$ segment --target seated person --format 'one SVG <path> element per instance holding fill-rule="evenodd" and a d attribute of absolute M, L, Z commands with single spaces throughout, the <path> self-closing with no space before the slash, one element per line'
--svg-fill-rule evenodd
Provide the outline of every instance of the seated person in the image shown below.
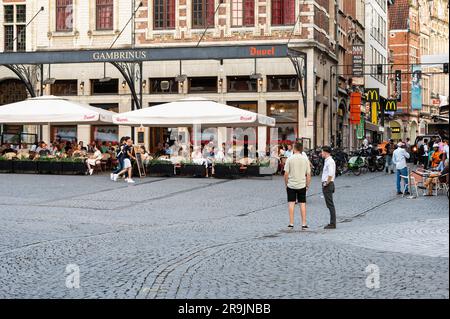
<path fill-rule="evenodd" d="M 1 151 L 1 155 L 4 155 L 8 153 L 16 153 L 16 152 L 11 146 L 9 143 L 7 143 L 3 146 L 3 150 Z"/>
<path fill-rule="evenodd" d="M 191 156 L 193 163 L 200 165 L 204 165 L 207 166 L 207 160 L 204 158 L 200 147 L 195 147 L 193 152 Z"/>
<path fill-rule="evenodd" d="M 431 155 L 431 167 L 433 168 L 437 168 L 441 160 L 440 159 L 440 155 L 443 153 L 439 151 L 439 145 L 435 143 L 433 146 L 433 151 Z"/>
<path fill-rule="evenodd" d="M 99 149 L 95 146 L 94 147 L 94 153 L 89 155 L 87 160 L 86 163 L 90 175 L 92 175 L 94 170 L 93 167 L 94 167 L 99 163 L 101 162 L 103 155 Z"/>
<path fill-rule="evenodd" d="M 170 160 L 173 164 L 177 165 L 183 163 L 181 162 L 186 161 L 186 157 L 184 156 L 184 152 L 182 148 L 180 148 L 177 155 L 175 155 L 171 156 Z"/>
<path fill-rule="evenodd" d="M 447 183 L 448 181 L 449 166 L 449 162 L 448 158 L 445 162 L 444 168 L 442 171 L 438 172 L 432 172 L 425 182 L 424 183 L 425 187 L 428 191 L 426 196 L 432 196 L 432 193 L 434 185 L 437 184 L 438 179 L 440 183 Z"/>

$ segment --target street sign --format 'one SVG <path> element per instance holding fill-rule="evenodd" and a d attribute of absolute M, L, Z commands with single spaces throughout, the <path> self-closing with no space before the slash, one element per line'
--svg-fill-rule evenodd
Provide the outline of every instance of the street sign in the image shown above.
<path fill-rule="evenodd" d="M 352 58 L 353 76 L 358 77 L 362 77 L 364 74 L 364 46 L 362 45 L 353 45 L 352 50 Z"/>
<path fill-rule="evenodd" d="M 360 120 L 360 124 L 357 125 L 356 133 L 357 137 L 357 139 L 361 140 L 364 139 L 365 133 L 365 121 L 363 116 L 361 116 Z"/>
<path fill-rule="evenodd" d="M 393 99 L 386 99 L 385 102 L 384 111 L 394 112 L 397 111 L 397 100 Z"/>
<path fill-rule="evenodd" d="M 366 98 L 366 102 L 379 102 L 379 98 L 380 96 L 379 92 L 379 88 L 366 88 L 365 91 Z"/>
<path fill-rule="evenodd" d="M 401 100 L 402 92 L 402 84 L 401 77 L 402 73 L 401 70 L 395 70 L 395 97 L 398 102 L 402 101 Z"/>

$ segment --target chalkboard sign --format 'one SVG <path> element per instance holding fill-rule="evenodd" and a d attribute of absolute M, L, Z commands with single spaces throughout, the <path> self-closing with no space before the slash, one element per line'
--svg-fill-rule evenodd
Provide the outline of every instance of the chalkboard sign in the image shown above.
<path fill-rule="evenodd" d="M 145 132 L 138 132 L 137 139 L 138 140 L 137 143 L 140 144 L 144 144 L 144 137 L 145 133 L 144 135 Z"/>
<path fill-rule="evenodd" d="M 145 170 L 142 159 L 142 154 L 140 152 L 136 152 L 135 156 L 136 158 L 136 162 L 138 169 L 138 170 L 140 177 L 145 177 L 146 175 Z"/>

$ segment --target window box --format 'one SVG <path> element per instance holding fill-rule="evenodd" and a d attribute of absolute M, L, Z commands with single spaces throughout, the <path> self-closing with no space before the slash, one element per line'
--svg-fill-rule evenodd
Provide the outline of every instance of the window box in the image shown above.
<path fill-rule="evenodd" d="M 205 177 L 207 176 L 206 172 L 206 166 L 204 165 L 200 165 L 192 163 L 183 163 L 180 168 L 180 175 L 183 176 Z"/>
<path fill-rule="evenodd" d="M 214 167 L 214 177 L 223 179 L 238 178 L 241 176 L 240 168 L 240 164 L 230 163 L 216 163 Z"/>

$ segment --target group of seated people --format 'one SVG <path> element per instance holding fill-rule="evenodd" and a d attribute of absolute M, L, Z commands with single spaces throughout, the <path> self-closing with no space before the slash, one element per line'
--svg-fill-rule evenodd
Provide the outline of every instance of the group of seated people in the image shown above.
<path fill-rule="evenodd" d="M 425 189 L 427 190 L 425 196 L 433 196 L 433 190 L 439 184 L 449 184 L 449 159 L 443 159 L 443 154 L 441 154 L 440 157 L 441 160 L 438 165 L 434 165 L 436 166 L 430 170 L 426 170 L 421 167 L 419 167 L 414 171 L 411 174 L 415 179 L 422 182 L 422 185 L 419 185 L 418 188 Z"/>
<path fill-rule="evenodd" d="M 16 158 L 21 159 L 38 160 L 44 158 L 52 158 L 56 159 L 71 158 L 79 158 L 85 160 L 88 171 L 92 176 L 95 166 L 99 164 L 104 159 L 114 159 L 116 146 L 115 143 L 107 142 L 101 142 L 95 141 L 85 145 L 83 141 L 77 143 L 73 143 L 69 141 L 56 141 L 49 144 L 41 140 L 40 142 L 32 145 L 23 144 L 19 145 L 13 145 L 9 143 L 3 144 L 0 148 L 0 156 L 4 156 L 8 159 L 12 159 Z"/>

